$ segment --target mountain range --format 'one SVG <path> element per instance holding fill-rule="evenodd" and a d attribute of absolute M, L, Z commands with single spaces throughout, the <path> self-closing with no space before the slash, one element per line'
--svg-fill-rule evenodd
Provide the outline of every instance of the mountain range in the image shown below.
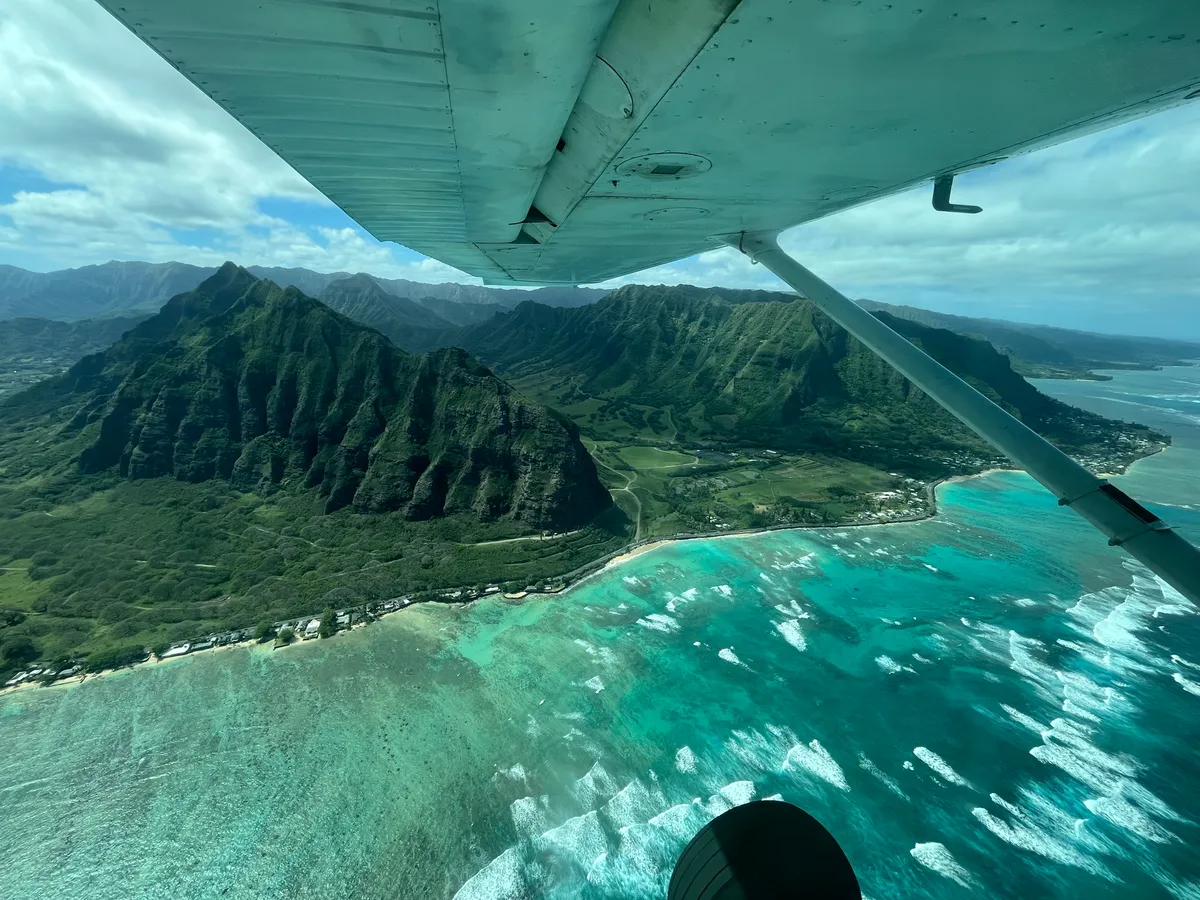
<path fill-rule="evenodd" d="M 310 283 L 321 300 L 228 263 L 143 317 L 64 322 L 0 320 L 0 354 L 7 353 L 14 381 L 0 403 L 0 643 L 20 641 L 29 655 L 105 668 L 198 636 L 404 596 L 455 598 L 494 584 L 513 592 L 576 574 L 637 538 L 809 522 L 871 521 L 920 513 L 917 478 L 973 471 L 998 461 L 993 450 L 806 301 L 781 293 L 633 285 L 570 309 L 521 299 L 514 307 L 442 297 L 446 312 L 366 275 Z M 1094 467 L 1118 465 L 1161 446 L 1166 436 L 1077 410 L 1044 396 L 1014 371 L 1011 359 L 984 340 L 877 312 L 884 321 L 1046 436 Z M 128 299 L 95 275 L 81 294 L 87 308 L 129 308 Z M 195 271 L 146 266 L 139 301 Z M 0 674 L 21 663 L 0 651 Z"/>
<path fill-rule="evenodd" d="M 200 267 L 177 262 L 159 263 L 114 261 L 100 265 L 40 273 L 0 264 L 0 320 L 21 317 L 39 317 L 66 321 L 155 312 L 172 296 L 194 289 L 217 270 L 212 267 Z M 573 307 L 593 302 L 608 293 L 600 289 L 556 286 L 530 290 L 508 290 L 456 283 L 428 284 L 398 279 L 374 278 L 389 294 L 413 300 L 458 326 L 488 318 L 498 309 L 512 308 L 527 298 L 547 305 Z M 252 266 L 247 269 L 253 276 L 270 280 L 283 287 L 294 287 L 311 296 L 319 296 L 331 283 L 352 277 L 352 272 L 319 273 L 307 269 Z"/>
<path fill-rule="evenodd" d="M 561 415 L 527 400 L 458 348 L 416 357 L 399 350 L 378 332 L 344 317 L 294 288 L 283 288 L 228 263 L 196 289 L 173 297 L 156 315 L 136 325 L 107 350 L 81 359 L 65 373 L 0 402 L 0 425 L 15 431 L 58 419 L 57 438 L 47 444 L 79 446 L 78 465 L 83 475 L 115 472 L 128 480 L 168 476 L 191 483 L 223 478 L 244 489 L 269 491 L 282 485 L 318 490 L 329 513 L 346 506 L 366 513 L 395 512 L 416 520 L 462 512 L 484 522 L 510 518 L 531 527 L 565 529 L 586 523 L 612 503 L 574 426 Z"/>
<path fill-rule="evenodd" d="M 868 310 L 885 312 L 893 316 L 928 326 L 984 339 L 1009 356 L 1018 372 L 1030 377 L 1085 378 L 1106 379 L 1091 372 L 1095 368 L 1123 369 L 1144 369 L 1183 364 L 1200 359 L 1200 342 L 1111 335 L 985 318 L 975 318 L 936 312 L 909 306 L 900 306 L 862 299 L 859 304 Z"/>
<path fill-rule="evenodd" d="M 632 285 L 621 288 L 592 306 L 562 310 L 524 302 L 514 311 L 446 336 L 544 403 L 584 416 L 580 423 L 603 429 L 605 417 L 653 416 L 661 409 L 669 414 L 679 443 L 823 452 L 887 467 L 927 473 L 961 452 L 991 452 L 972 432 L 809 303 L 782 293 Z M 1008 359 L 985 340 L 923 325 L 880 312 L 881 319 L 1017 417 L 1069 451 L 1080 453 L 1107 439 L 1111 422 L 1045 396 L 1014 371 Z"/>

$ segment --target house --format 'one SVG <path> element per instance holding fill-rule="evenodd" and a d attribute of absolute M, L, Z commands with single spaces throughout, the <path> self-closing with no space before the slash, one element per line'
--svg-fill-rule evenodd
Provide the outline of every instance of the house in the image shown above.
<path fill-rule="evenodd" d="M 495 593 L 500 592 L 500 587 L 497 585 L 488 585 L 484 587 L 482 594 L 487 595 Z"/>
<path fill-rule="evenodd" d="M 338 627 L 348 627 L 351 623 L 351 614 L 347 613 L 341 613 L 336 616 L 336 623 Z"/>
<path fill-rule="evenodd" d="M 160 658 L 163 659 L 185 655 L 191 651 L 191 645 L 187 643 L 183 644 L 177 645 L 164 652 Z"/>
<path fill-rule="evenodd" d="M 315 618 L 310 620 L 304 630 L 304 635 L 305 639 L 317 636 L 320 628 L 320 622 L 319 618 Z"/>
<path fill-rule="evenodd" d="M 214 645 L 214 641 L 211 639 L 206 639 L 191 645 L 191 651 L 195 652 L 207 649 L 211 649 Z"/>

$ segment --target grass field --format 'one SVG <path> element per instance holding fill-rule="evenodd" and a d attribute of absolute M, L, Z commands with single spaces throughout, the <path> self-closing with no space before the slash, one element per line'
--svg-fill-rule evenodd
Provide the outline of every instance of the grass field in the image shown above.
<path fill-rule="evenodd" d="M 601 440 L 585 437 L 585 443 L 595 459 L 602 479 L 623 511 L 639 524 L 638 535 L 645 538 L 791 524 L 837 522 L 880 507 L 879 494 L 899 491 L 904 501 L 916 496 L 915 487 L 868 465 L 844 460 L 758 451 L 724 452 L 702 451 L 702 457 L 667 447 L 630 444 L 614 439 Z"/>
<path fill-rule="evenodd" d="M 638 470 L 648 470 L 674 468 L 690 465 L 695 465 L 698 461 L 696 457 L 671 450 L 645 446 L 626 446 L 617 451 L 621 458 L 631 467 Z"/>

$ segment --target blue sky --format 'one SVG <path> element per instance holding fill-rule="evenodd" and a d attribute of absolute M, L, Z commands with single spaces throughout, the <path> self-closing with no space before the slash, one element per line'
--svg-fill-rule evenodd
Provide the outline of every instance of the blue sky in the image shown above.
<path fill-rule="evenodd" d="M 91 0 L 4 0 L 0 10 L 0 263 L 44 271 L 121 259 L 300 266 L 322 271 L 358 271 L 422 281 L 475 280 L 405 248 L 377 242 Z M 790 230 L 780 240 L 802 262 L 850 295 L 971 315 L 984 315 L 1094 330 L 1200 339 L 1200 103 L 1193 104 L 968 175 L 956 184 L 956 197 L 985 207 L 980 216 L 951 216 L 931 211 L 928 187 Z M 614 281 L 734 287 L 782 287 L 773 276 L 724 248 Z"/>

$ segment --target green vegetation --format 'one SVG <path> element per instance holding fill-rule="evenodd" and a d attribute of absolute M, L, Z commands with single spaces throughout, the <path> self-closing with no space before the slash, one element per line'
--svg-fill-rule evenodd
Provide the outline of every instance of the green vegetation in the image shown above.
<path fill-rule="evenodd" d="M 83 499 L 61 501 L 31 489 L 0 492 L 0 564 L 14 569 L 0 575 L 0 641 L 16 635 L 35 641 L 41 660 L 63 657 L 93 663 L 117 650 L 133 651 L 197 638 L 205 634 L 295 618 L 327 607 L 330 590 L 338 589 L 338 607 L 419 594 L 435 600 L 442 589 L 511 581 L 524 585 L 575 569 L 626 544 L 629 521 L 615 508 L 578 532 L 553 540 L 476 545 L 520 533 L 513 524 L 483 524 L 461 515 L 414 523 L 396 515 L 362 514 L 348 508 L 326 515 L 321 499 L 310 492 L 277 492 L 270 497 L 237 490 L 218 480 L 193 485 L 165 478 L 130 481 L 90 477 L 74 483 Z"/>
<path fill-rule="evenodd" d="M 673 450 L 704 449 L 728 453 L 767 450 L 813 458 L 849 460 L 878 469 L 923 479 L 976 470 L 1001 461 L 999 456 L 957 420 L 808 303 L 780 293 L 635 286 L 624 287 L 595 304 L 577 309 L 554 309 L 525 302 L 509 314 L 459 332 L 459 342 L 525 393 L 568 414 L 588 438 L 625 444 L 657 444 Z M 1140 426 L 1123 425 L 1060 403 L 1038 392 L 987 342 L 880 314 L 888 324 L 1040 433 L 1081 458 L 1115 464 L 1140 456 L 1166 438 Z"/>
<path fill-rule="evenodd" d="M 763 451 L 745 451 L 734 454 L 703 451 L 691 456 L 647 445 L 626 445 L 612 440 L 587 444 L 600 466 L 600 473 L 618 505 L 636 522 L 640 517 L 640 538 L 791 525 L 890 519 L 921 515 L 928 509 L 920 482 L 848 460 Z"/>
<path fill-rule="evenodd" d="M 336 616 L 335 611 L 331 608 L 327 607 L 323 612 L 320 621 L 318 634 L 321 639 L 332 637 L 336 633 L 337 629 Z"/>
<path fill-rule="evenodd" d="M 375 328 L 404 350 L 415 352 L 453 344 L 454 325 L 416 301 L 387 293 L 373 277 L 361 274 L 331 282 L 317 297 L 331 308 L 357 322 Z"/>
<path fill-rule="evenodd" d="M 619 451 L 620 458 L 631 467 L 640 470 L 668 469 L 700 464 L 698 457 L 686 455 L 678 452 L 651 446 L 626 446 Z"/>
<path fill-rule="evenodd" d="M 197 291 L 179 296 L 108 350 L 0 404 L 0 640 L 31 640 L 40 659 L 79 660 L 91 669 L 144 658 L 147 648 L 305 614 L 337 602 L 341 606 L 500 580 L 537 580 L 565 573 L 625 544 L 628 522 L 612 503 L 571 423 L 511 390 L 460 350 L 410 358 L 376 332 L 353 323 L 293 289 L 284 291 L 229 264 Z M 510 541 L 534 530 L 571 532 L 553 543 Z M 11 673 L 16 655 L 4 657 L 0 674 Z"/>
<path fill-rule="evenodd" d="M 39 318 L 19 318 L 0 323 L 0 396 L 16 391 L 63 371 L 85 356 L 105 349 L 145 317 L 112 318 L 68 323 Z"/>
<path fill-rule="evenodd" d="M 0 676 L 36 661 L 95 669 L 134 662 L 181 641 L 256 625 L 255 639 L 269 641 L 274 625 L 325 609 L 321 632 L 331 634 L 334 611 L 404 597 L 420 600 L 469 599 L 489 584 L 556 589 L 564 577 L 636 539 L 794 524 L 890 520 L 924 512 L 923 481 L 992 464 L 997 456 L 935 404 L 807 304 L 778 294 L 630 286 L 591 306 L 566 310 L 527 303 L 485 325 L 445 331 L 511 378 L 511 388 L 458 349 L 414 357 L 294 289 L 283 290 L 229 264 L 193 293 L 180 295 L 105 352 L 0 403 Z M 986 342 L 887 317 L 888 323 L 1038 430 L 1098 468 L 1112 469 L 1156 446 L 1162 436 L 1067 407 L 1038 393 Z M 397 305 L 362 280 L 350 279 L 337 296 L 360 317 Z M 282 627 L 277 646 L 296 637 Z"/>
<path fill-rule="evenodd" d="M 293 642 L 295 638 L 295 634 L 292 628 L 284 626 L 279 632 L 276 638 L 276 646 L 285 646 Z"/>

